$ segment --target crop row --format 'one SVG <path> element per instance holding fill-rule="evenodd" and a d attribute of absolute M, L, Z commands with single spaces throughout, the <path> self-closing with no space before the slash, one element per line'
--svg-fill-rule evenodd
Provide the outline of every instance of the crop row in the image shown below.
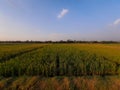
<path fill-rule="evenodd" d="M 37 45 L 31 44 L 32 45 L 25 44 L 21 45 L 23 44 L 19 45 L 21 44 L 15 45 L 17 44 L 13 45 L 0 45 L 1 46 L 0 49 L 0 62 L 3 62 L 10 59 L 25 53 L 35 50 L 40 47 L 43 46 L 45 45 L 39 45 L 35 44 Z"/>
<path fill-rule="evenodd" d="M 36 75 L 48 77 L 57 76 L 74 76 L 93 75 L 103 75 L 101 76 L 108 75 L 114 75 L 119 74 L 119 65 L 115 65 L 117 64 L 112 62 L 108 59 L 110 58 L 107 58 L 108 60 L 106 60 L 105 56 L 99 55 L 95 53 L 92 52 L 92 53 L 82 50 L 76 48 L 76 47 L 68 45 L 49 45 L 42 48 L 38 49 L 34 51 L 29 52 L 11 59 L 8 61 L 1 63 L 0 64 L 0 75 L 3 76 L 9 77 L 10 76 L 21 76 L 25 75 L 32 76 Z"/>

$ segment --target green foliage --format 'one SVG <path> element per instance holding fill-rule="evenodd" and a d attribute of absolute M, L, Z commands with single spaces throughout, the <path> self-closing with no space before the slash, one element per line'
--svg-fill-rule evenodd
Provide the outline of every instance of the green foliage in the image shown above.
<path fill-rule="evenodd" d="M 102 52 L 98 49 L 98 51 L 94 49 L 93 48 L 100 48 L 100 46 L 94 45 L 91 49 L 91 45 L 88 46 L 87 44 L 64 44 L 53 44 L 41 45 L 43 44 L 31 45 L 29 44 L 21 48 L 23 49 L 17 49 L 17 46 L 11 46 L 12 48 L 6 56 L 6 57 L 10 55 L 11 55 L 10 52 L 12 53 L 16 51 L 17 51 L 17 53 L 27 49 L 28 50 L 34 49 L 34 50 L 18 55 L 13 58 L 8 58 L 10 59 L 6 60 L 5 61 L 0 63 L 0 76 L 8 77 L 13 76 L 22 76 L 24 75 L 33 76 L 37 75 L 46 77 L 61 76 L 72 76 L 99 75 L 103 76 L 106 75 L 115 75 L 119 73 L 120 71 L 119 64 L 115 62 L 109 58 L 107 58 L 111 55 L 104 55 L 100 53 Z M 104 51 L 105 47 L 103 50 L 103 53 L 107 51 Z M 4 51 L 0 51 L 1 54 Z M 30 46 L 28 48 L 28 45 Z M 10 45 L 9 48 L 10 50 Z M 2 55 L 1 58 L 3 57 Z M 85 46 L 86 45 L 86 49 Z M 38 49 L 35 49 L 36 48 Z"/>

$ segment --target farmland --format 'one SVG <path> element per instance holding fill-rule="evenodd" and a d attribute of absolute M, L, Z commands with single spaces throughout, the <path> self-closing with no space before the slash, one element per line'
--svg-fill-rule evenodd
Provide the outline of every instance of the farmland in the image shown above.
<path fill-rule="evenodd" d="M 120 71 L 120 44 L 86 44 L 82 43 L 84 44 L 0 44 L 0 88 L 3 89 L 18 89 L 23 90 L 29 89 L 36 90 L 77 90 L 75 89 L 82 90 L 112 90 L 112 89 L 116 90 L 120 90 L 120 77 L 119 79 Z"/>

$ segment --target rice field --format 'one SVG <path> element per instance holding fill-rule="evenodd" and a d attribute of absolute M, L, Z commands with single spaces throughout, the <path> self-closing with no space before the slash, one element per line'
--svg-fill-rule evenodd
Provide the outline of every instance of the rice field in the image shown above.
<path fill-rule="evenodd" d="M 120 73 L 120 44 L 86 44 L 82 43 L 84 44 L 0 44 L 0 88 L 3 89 L 7 88 L 6 89 L 33 90 L 108 90 L 112 90 L 112 89 L 116 90 L 120 90 L 120 81 L 119 77 Z M 53 83 L 51 86 L 51 82 Z M 106 83 L 103 85 L 101 84 Z"/>

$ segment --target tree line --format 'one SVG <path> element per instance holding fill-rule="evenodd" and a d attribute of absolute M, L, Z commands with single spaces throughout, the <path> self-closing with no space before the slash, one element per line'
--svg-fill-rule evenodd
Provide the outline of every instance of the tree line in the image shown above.
<path fill-rule="evenodd" d="M 24 41 L 0 41 L 0 43 L 103 43 L 107 44 L 112 43 L 120 43 L 120 41 L 89 41 L 75 40 L 66 40 L 52 41 L 53 40 L 45 41 L 35 41 L 31 40 L 28 40 Z"/>

